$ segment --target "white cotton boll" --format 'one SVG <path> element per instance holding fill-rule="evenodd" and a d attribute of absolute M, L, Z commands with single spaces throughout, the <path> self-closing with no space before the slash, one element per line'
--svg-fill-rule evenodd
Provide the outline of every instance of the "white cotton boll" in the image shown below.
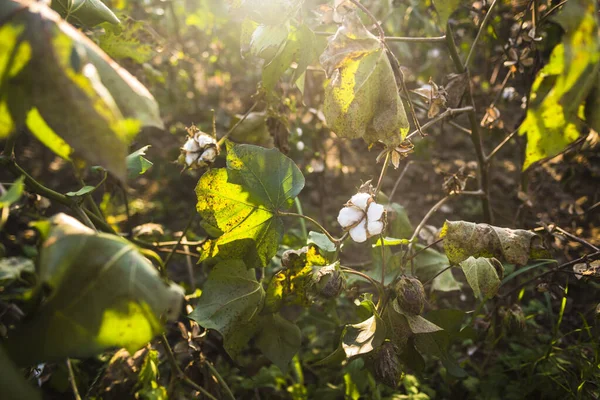
<path fill-rule="evenodd" d="M 371 197 L 371 195 L 367 193 L 359 193 L 355 195 L 350 199 L 351 203 L 357 207 L 363 210 L 366 210 L 368 202 L 368 201 Z"/>
<path fill-rule="evenodd" d="M 185 157 L 185 161 L 188 166 L 191 166 L 196 160 L 198 155 L 195 153 L 187 153 Z"/>
<path fill-rule="evenodd" d="M 216 149 L 211 147 L 211 148 L 206 149 L 202 154 L 200 158 L 203 162 L 204 161 L 212 163 L 215 160 L 217 155 L 216 150 Z"/>
<path fill-rule="evenodd" d="M 214 138 L 210 136 L 203 133 L 197 133 L 195 137 L 195 139 L 200 147 L 203 148 L 209 145 L 214 144 L 216 143 Z"/>
<path fill-rule="evenodd" d="M 344 228 L 350 227 L 358 222 L 364 218 L 364 213 L 356 207 L 345 207 L 340 210 L 337 220 L 339 224 Z"/>
<path fill-rule="evenodd" d="M 192 138 L 191 138 L 189 139 L 188 139 L 182 148 L 184 151 L 191 152 L 197 152 L 201 149 L 200 148 L 198 144 L 197 141 Z"/>
<path fill-rule="evenodd" d="M 382 221 L 375 221 L 369 220 L 368 223 L 367 227 L 369 236 L 373 236 L 381 234 L 383 230 L 384 225 Z"/>
<path fill-rule="evenodd" d="M 369 206 L 368 210 L 367 211 L 367 217 L 369 221 L 375 221 L 380 220 L 382 216 L 384 211 L 384 207 L 382 205 L 372 202 Z"/>
<path fill-rule="evenodd" d="M 351 229 L 350 229 L 349 233 L 351 237 L 354 241 L 358 243 L 362 243 L 366 241 L 367 240 L 366 221 L 363 219 L 358 225 Z"/>

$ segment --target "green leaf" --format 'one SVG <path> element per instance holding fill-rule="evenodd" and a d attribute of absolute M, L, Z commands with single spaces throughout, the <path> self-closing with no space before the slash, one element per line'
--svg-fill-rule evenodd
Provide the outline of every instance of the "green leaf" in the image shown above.
<path fill-rule="evenodd" d="M 541 246 L 541 238 L 534 233 L 527 230 L 502 228 L 484 224 L 479 224 L 463 221 L 446 221 L 439 236 L 444 238 L 444 250 L 450 262 L 455 265 L 471 257 L 494 257 L 512 264 L 525 265 L 530 258 L 540 258 L 536 255 Z"/>
<path fill-rule="evenodd" d="M 19 200 L 22 195 L 24 188 L 24 177 L 22 176 L 15 181 L 13 183 L 10 187 L 10 189 L 5 192 L 0 198 L 0 208 L 8 207 Z"/>
<path fill-rule="evenodd" d="M 394 345 L 399 349 L 403 349 L 407 345 L 409 338 L 413 335 L 405 315 L 398 312 L 397 307 L 389 306 L 385 310 L 383 316 L 387 329 L 387 336 Z"/>
<path fill-rule="evenodd" d="M 390 237 L 387 237 L 383 238 L 379 238 L 372 246 L 373 248 L 380 247 L 381 247 L 382 245 L 387 246 L 408 245 L 411 242 L 407 239 L 399 239 Z"/>
<path fill-rule="evenodd" d="M 260 23 L 254 30 L 251 36 L 249 45 L 250 49 L 250 54 L 256 57 L 263 58 L 264 60 L 271 61 L 283 49 L 288 37 L 288 28 L 286 24 L 266 25 Z"/>
<path fill-rule="evenodd" d="M 262 307 L 265 294 L 261 284 L 256 279 L 254 268 L 247 268 L 242 260 L 229 260 L 220 262 L 212 269 L 196 307 L 189 317 L 205 328 L 217 330 L 223 336 L 225 349 L 234 359 L 239 350 L 252 338 L 258 329 L 257 320 Z"/>
<path fill-rule="evenodd" d="M 320 58 L 321 63 L 326 70 L 329 77 L 325 91 L 324 112 L 328 125 L 338 136 L 351 139 L 362 137 L 368 144 L 380 141 L 389 146 L 398 145 L 408 133 L 409 125 L 403 105 L 399 95 L 393 71 L 384 48 L 377 38 L 368 32 L 357 17 L 348 16 L 344 20 L 344 24 L 330 40 L 327 48 Z"/>
<path fill-rule="evenodd" d="M 310 231 L 308 235 L 308 241 L 307 239 L 308 244 L 314 244 L 322 250 L 326 252 L 335 252 L 336 248 L 335 244 L 324 234 L 318 232 Z"/>
<path fill-rule="evenodd" d="M 301 343 L 301 334 L 300 329 L 296 325 L 277 314 L 264 317 L 261 321 L 262 327 L 256 338 L 256 345 L 266 357 L 281 369 L 284 373 L 288 371 L 289 364 L 295 354 L 299 351 Z"/>
<path fill-rule="evenodd" d="M 475 258 L 471 257 L 460 263 L 467 280 L 477 298 L 484 299 L 493 297 L 497 292 L 501 283 L 497 270 L 499 268 L 503 268 L 500 262 L 493 258 Z"/>
<path fill-rule="evenodd" d="M 454 277 L 451 270 L 439 273 L 450 265 L 448 258 L 443 254 L 432 248 L 422 250 L 423 246 L 421 245 L 416 245 L 414 250 L 420 251 L 415 257 L 413 261 L 416 274 L 421 281 L 426 282 L 433 278 L 432 285 L 433 290 L 448 292 L 449 291 L 460 290 L 461 285 Z"/>
<path fill-rule="evenodd" d="M 148 34 L 144 27 L 143 22 L 129 20 L 125 23 L 116 25 L 107 22 L 101 25 L 105 34 L 98 36 L 98 46 L 109 56 L 114 59 L 131 59 L 140 64 L 150 61 L 155 53 L 150 44 L 145 43 L 141 43 L 139 37 Z"/>
<path fill-rule="evenodd" d="M 105 22 L 109 22 L 113 24 L 119 24 L 119 20 L 111 10 L 100 0 L 54 0 L 51 7 L 69 22 L 90 27 Z"/>
<path fill-rule="evenodd" d="M 392 237 L 403 239 L 410 238 L 413 232 L 413 228 L 405 208 L 399 204 L 394 202 L 390 204 L 386 207 L 388 212 L 387 214 L 389 229 L 388 227 L 388 231 Z"/>
<path fill-rule="evenodd" d="M 31 45 L 26 41 L 24 41 L 22 35 L 25 29 L 24 26 L 18 26 L 10 24 L 5 24 L 0 27 L 0 130 L 0 139 L 9 135 L 15 128 L 15 124 L 10 111 L 10 107 L 7 101 L 7 96 L 12 87 L 10 83 L 28 63 L 31 58 Z M 7 12 L 12 11 L 10 7 Z M 0 13 L 3 13 L 1 9 Z"/>
<path fill-rule="evenodd" d="M 31 3 L 24 4 L 15 0 L 7 0 L 0 12 L 0 17 L 6 21 L 0 32 L 3 44 L 8 43 L 5 54 L 18 53 L 20 62 L 29 59 L 16 74 L 3 81 L 0 91 L 0 118 L 13 121 L 9 125 L 28 126 L 34 135 L 61 157 L 68 159 L 73 155 L 97 165 L 101 165 L 122 180 L 125 176 L 125 159 L 129 142 L 139 129 L 140 125 L 163 127 L 158 111 L 158 106 L 147 89 L 130 74 L 111 60 L 83 34 L 61 19 L 51 10 L 43 5 Z M 12 41 L 13 33 L 21 31 L 20 42 Z M 22 11 L 17 13 L 11 12 L 12 7 L 22 7 Z"/>
<path fill-rule="evenodd" d="M 128 178 L 133 179 L 143 174 L 153 166 L 153 163 L 145 158 L 146 152 L 151 146 L 147 145 L 132 153 L 126 157 Z"/>
<path fill-rule="evenodd" d="M 526 158 L 522 169 L 525 170 L 534 163 L 545 158 L 555 156 L 579 137 L 579 122 L 577 116 L 579 107 L 590 91 L 596 80 L 596 75 L 600 66 L 600 44 L 596 14 L 596 3 L 588 0 L 576 0 L 567 2 L 556 19 L 566 30 L 562 42 L 553 49 L 549 63 L 540 70 L 531 88 L 530 99 L 526 117 L 519 129 L 519 135 L 527 135 Z"/>
<path fill-rule="evenodd" d="M 403 312 L 399 305 L 397 300 L 392 300 L 392 306 L 397 313 L 403 315 L 406 319 L 408 326 L 410 330 L 413 334 L 420 334 L 436 332 L 443 329 L 419 315 L 412 315 L 412 314 Z"/>
<path fill-rule="evenodd" d="M 7 341 L 7 346 L 14 360 L 21 365 L 29 365 L 42 361 L 55 361 L 69 357 L 88 357 L 113 347 L 124 347 L 132 354 L 163 330 L 163 324 L 166 319 L 173 319 L 178 315 L 184 292 L 178 285 L 164 283 L 155 268 L 131 243 L 118 236 L 96 233 L 65 214 L 60 214 L 50 219 L 53 225 L 48 239 L 43 243 L 39 258 L 39 279 L 49 293 L 44 303 L 33 316 L 12 332 Z"/>
<path fill-rule="evenodd" d="M 202 247 L 201 261 L 211 258 L 228 259 L 243 259 L 249 268 L 264 267 L 276 253 L 283 231 L 283 225 L 277 213 L 293 204 L 293 199 L 304 186 L 304 178 L 294 162 L 275 149 L 268 150 L 254 145 L 237 145 L 229 149 L 227 157 L 227 169 L 214 169 L 203 175 L 196 188 L 198 200 L 197 209 L 203 219 L 203 225 L 211 235 L 219 237 L 206 242 Z"/>
<path fill-rule="evenodd" d="M 458 8 L 464 1 L 462 0 L 434 0 L 435 8 L 438 14 L 440 27 L 445 31 L 446 29 L 447 22 L 449 18 Z"/>
<path fill-rule="evenodd" d="M 23 373 L 19 370 L 15 364 L 8 356 L 2 344 L 0 344 L 0 369 L 2 372 L 0 375 L 0 391 L 5 399 L 10 400 L 24 399 L 31 400 L 41 400 L 42 398 L 41 394 L 23 377 Z"/>
<path fill-rule="evenodd" d="M 83 187 L 77 191 L 73 192 L 69 192 L 65 193 L 66 196 L 73 197 L 78 197 L 83 196 L 93 191 L 96 188 L 93 186 L 85 186 Z"/>

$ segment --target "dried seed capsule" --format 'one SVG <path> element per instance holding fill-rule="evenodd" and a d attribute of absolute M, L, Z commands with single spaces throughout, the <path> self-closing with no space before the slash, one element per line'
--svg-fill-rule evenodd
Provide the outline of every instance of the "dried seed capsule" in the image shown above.
<path fill-rule="evenodd" d="M 337 263 L 320 268 L 318 271 L 315 278 L 317 291 L 320 296 L 327 298 L 335 298 L 341 293 L 345 286 L 345 280 L 343 275 L 337 267 Z"/>
<path fill-rule="evenodd" d="M 373 368 L 376 380 L 385 384 L 393 388 L 397 386 L 400 377 L 402 372 L 400 368 L 400 364 L 396 347 L 389 341 L 383 344 L 378 350 L 375 356 Z"/>
<path fill-rule="evenodd" d="M 418 315 L 422 313 L 425 303 L 425 293 L 423 285 L 418 279 L 413 277 L 403 276 L 398 282 L 395 287 L 398 304 L 403 311 L 414 315 Z"/>
<path fill-rule="evenodd" d="M 521 332 L 525 329 L 526 323 L 526 319 L 524 314 L 520 306 L 514 303 L 510 308 L 500 307 L 499 314 L 502 318 L 502 327 L 506 333 L 511 334 L 516 334 Z"/>

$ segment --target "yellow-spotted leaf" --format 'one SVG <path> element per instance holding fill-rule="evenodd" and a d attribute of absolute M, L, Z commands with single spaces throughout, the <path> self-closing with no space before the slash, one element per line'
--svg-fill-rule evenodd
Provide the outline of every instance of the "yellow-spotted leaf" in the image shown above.
<path fill-rule="evenodd" d="M 562 42 L 553 49 L 549 63 L 540 70 L 531 88 L 530 101 L 526 117 L 519 129 L 520 135 L 527 135 L 526 159 L 523 166 L 524 170 L 538 161 L 558 154 L 579 137 L 580 128 L 577 116 L 579 107 L 586 98 L 596 80 L 596 75 L 600 66 L 600 47 L 595 2 L 587 0 L 571 0 L 565 5 L 557 19 L 565 31 Z"/>
<path fill-rule="evenodd" d="M 293 161 L 275 149 L 267 149 L 252 145 L 238 145 L 228 148 L 227 169 L 213 169 L 202 176 L 196 188 L 196 192 L 198 199 L 197 210 L 203 219 L 203 226 L 213 238 L 202 245 L 200 261 L 214 258 L 218 260 L 235 259 L 243 259 L 249 269 L 264 267 L 276 253 L 283 231 L 283 225 L 277 213 L 289 207 L 304 185 L 304 177 Z"/>
<path fill-rule="evenodd" d="M 179 313 L 183 295 L 182 289 L 178 285 L 165 283 L 150 262 L 139 253 L 136 247 L 126 240 L 117 236 L 94 232 L 70 217 L 59 214 L 51 219 L 51 228 L 49 236 L 43 243 L 39 258 L 39 279 L 48 292 L 46 300 L 33 317 L 25 322 L 9 335 L 5 346 L 15 361 L 21 365 L 29 365 L 44 361 L 56 361 L 69 357 L 88 357 L 114 347 L 124 347 L 132 354 L 163 330 L 163 325 L 167 320 L 176 318 Z"/>
<path fill-rule="evenodd" d="M 345 17 L 343 25 L 334 36 L 329 39 L 328 47 L 320 58 L 321 63 L 328 73 L 329 78 L 326 84 L 325 94 L 324 111 L 328 125 L 338 136 L 348 138 L 363 138 L 368 144 L 380 141 L 389 146 L 395 146 L 402 142 L 408 131 L 409 125 L 403 105 L 399 95 L 393 71 L 385 49 L 378 39 L 368 32 L 356 16 L 350 14 Z"/>

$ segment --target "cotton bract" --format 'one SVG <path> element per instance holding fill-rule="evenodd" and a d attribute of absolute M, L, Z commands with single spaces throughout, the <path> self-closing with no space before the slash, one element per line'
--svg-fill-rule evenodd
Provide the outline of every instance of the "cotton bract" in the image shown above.
<path fill-rule="evenodd" d="M 181 149 L 181 154 L 178 160 L 181 164 L 185 164 L 187 167 L 194 168 L 199 168 L 211 165 L 215 160 L 218 155 L 218 150 L 216 142 L 214 138 L 202 132 L 197 131 L 194 135 L 189 137 Z"/>
<path fill-rule="evenodd" d="M 373 200 L 372 196 L 368 193 L 358 193 L 352 197 L 340 211 L 338 217 L 338 223 L 342 226 L 344 230 L 348 231 L 352 239 L 356 242 L 360 243 L 365 242 L 368 238 L 382 233 L 384 226 L 384 207 Z"/>

